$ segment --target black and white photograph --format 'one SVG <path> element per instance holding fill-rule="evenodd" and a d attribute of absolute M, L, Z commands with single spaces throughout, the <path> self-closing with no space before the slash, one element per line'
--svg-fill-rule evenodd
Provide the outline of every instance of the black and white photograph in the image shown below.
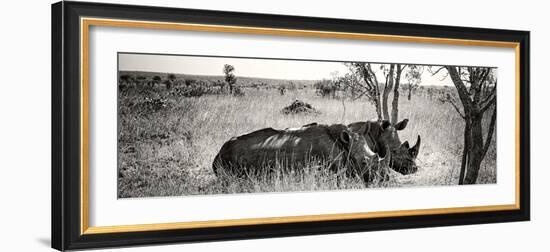
<path fill-rule="evenodd" d="M 251 58 L 227 56 L 154 54 L 118 52 L 117 163 L 117 198 L 127 198 L 252 193 L 346 190 L 364 190 L 406 187 L 426 187 L 497 183 L 496 118 L 498 68 L 491 66 L 464 66 L 420 64 L 412 62 L 348 62 L 302 59 Z"/>
<path fill-rule="evenodd" d="M 412 1 L 310 1 L 280 0 L 274 1 L 70 0 L 5 2 L 2 14 L 2 70 L 0 144 L 2 206 L 0 251 L 135 251 L 312 252 L 401 251 L 410 252 L 539 251 L 548 246 L 550 171 L 548 164 L 550 90 L 549 77 L 550 34 L 548 8 L 544 1 L 510 3 L 466 0 L 449 4 L 434 0 Z"/>

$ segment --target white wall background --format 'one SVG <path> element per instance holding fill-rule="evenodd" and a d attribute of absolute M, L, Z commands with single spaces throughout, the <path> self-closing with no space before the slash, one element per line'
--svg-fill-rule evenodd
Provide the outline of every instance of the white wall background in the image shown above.
<path fill-rule="evenodd" d="M 549 138 L 547 108 L 550 104 L 548 97 L 550 90 L 547 73 L 550 41 L 547 12 L 548 8 L 544 1 L 487 1 L 465 0 L 455 2 L 433 1 L 409 1 L 405 0 L 368 2 L 363 0 L 313 1 L 280 0 L 274 1 L 256 1 L 234 0 L 230 1 L 196 0 L 183 1 L 169 0 L 119 0 L 115 2 L 152 5 L 175 6 L 190 8 L 312 16 L 451 25 L 531 30 L 531 73 L 532 187 L 532 222 L 527 222 L 374 232 L 255 240 L 139 247 L 120 249 L 126 251 L 282 251 L 310 250 L 315 251 L 466 251 L 470 250 L 509 251 L 514 250 L 543 251 L 547 249 L 547 230 L 550 225 L 550 202 L 547 195 L 550 190 L 550 173 L 545 161 L 546 142 Z M 50 22 L 50 0 L 31 0 L 4 2 L 0 10 L 0 167 L 0 251 L 49 251 L 50 231 Z"/>

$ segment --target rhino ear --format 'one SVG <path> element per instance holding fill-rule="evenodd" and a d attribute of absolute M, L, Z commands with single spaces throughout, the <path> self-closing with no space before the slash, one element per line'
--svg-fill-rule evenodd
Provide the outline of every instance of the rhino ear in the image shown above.
<path fill-rule="evenodd" d="M 345 144 L 349 144 L 351 140 L 351 138 L 350 133 L 346 131 L 342 131 L 340 135 L 340 140 Z"/>
<path fill-rule="evenodd" d="M 361 127 L 357 130 L 352 129 L 354 128 L 350 128 L 352 132 L 356 132 L 361 134 L 365 136 L 370 135 L 378 135 L 380 130 L 380 126 L 379 122 L 367 121 L 361 123 Z"/>
<path fill-rule="evenodd" d="M 391 124 L 388 120 L 384 120 L 381 122 L 381 126 L 383 130 L 385 130 L 392 125 Z"/>
<path fill-rule="evenodd" d="M 368 122 L 356 122 L 348 125 L 349 130 L 350 130 L 353 132 L 361 133 L 365 133 L 368 132 L 368 128 L 369 128 Z"/>
<path fill-rule="evenodd" d="M 405 119 L 400 122 L 396 124 L 395 124 L 394 128 L 395 126 L 396 130 L 403 130 L 407 125 L 409 120 L 407 119 Z"/>
<path fill-rule="evenodd" d="M 406 148 L 408 150 L 410 147 L 408 141 L 405 141 L 405 142 L 401 144 L 401 148 Z"/>
<path fill-rule="evenodd" d="M 364 123 L 362 127 L 359 132 L 363 132 L 364 135 L 368 134 L 370 130 L 371 126 L 371 124 L 367 122 L 365 123 Z"/>

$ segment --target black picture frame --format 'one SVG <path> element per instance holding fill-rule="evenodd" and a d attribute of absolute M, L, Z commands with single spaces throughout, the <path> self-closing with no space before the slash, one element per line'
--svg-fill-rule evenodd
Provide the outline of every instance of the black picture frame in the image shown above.
<path fill-rule="evenodd" d="M 530 220 L 530 105 L 529 31 L 523 31 L 383 22 L 247 13 L 111 4 L 71 2 L 59 2 L 52 5 L 52 162 L 51 192 L 52 247 L 59 250 L 65 250 L 178 242 L 190 242 L 275 237 L 398 229 L 520 221 Z M 174 22 L 290 29 L 374 34 L 474 40 L 487 40 L 519 43 L 519 80 L 521 84 L 519 90 L 519 124 L 520 128 L 519 169 L 519 209 L 508 210 L 422 215 L 328 221 L 298 222 L 279 224 L 245 225 L 239 226 L 111 233 L 99 234 L 81 234 L 81 172 L 79 168 L 81 161 L 81 115 L 80 104 L 81 96 L 80 77 L 80 21 L 80 17 L 96 17 L 135 20 L 146 20 L 162 22 Z"/>

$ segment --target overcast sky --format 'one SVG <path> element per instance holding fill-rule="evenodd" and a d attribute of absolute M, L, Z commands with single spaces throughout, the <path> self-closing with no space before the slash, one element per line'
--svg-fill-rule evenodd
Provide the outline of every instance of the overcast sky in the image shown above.
<path fill-rule="evenodd" d="M 309 80 L 332 79 L 332 73 L 337 72 L 341 75 L 345 74 L 348 70 L 346 66 L 340 62 L 331 62 L 292 60 L 257 59 L 241 58 L 217 57 L 191 56 L 169 55 L 133 54 L 125 54 L 121 53 L 119 56 L 119 70 L 126 71 L 144 71 L 168 73 L 175 73 L 195 75 L 223 75 L 222 71 L 224 64 L 229 64 L 235 66 L 235 76 L 281 79 L 304 80 Z M 433 76 L 425 70 L 422 79 L 422 85 L 452 85 L 450 78 L 446 78 L 442 81 L 440 80 L 443 76 Z"/>

